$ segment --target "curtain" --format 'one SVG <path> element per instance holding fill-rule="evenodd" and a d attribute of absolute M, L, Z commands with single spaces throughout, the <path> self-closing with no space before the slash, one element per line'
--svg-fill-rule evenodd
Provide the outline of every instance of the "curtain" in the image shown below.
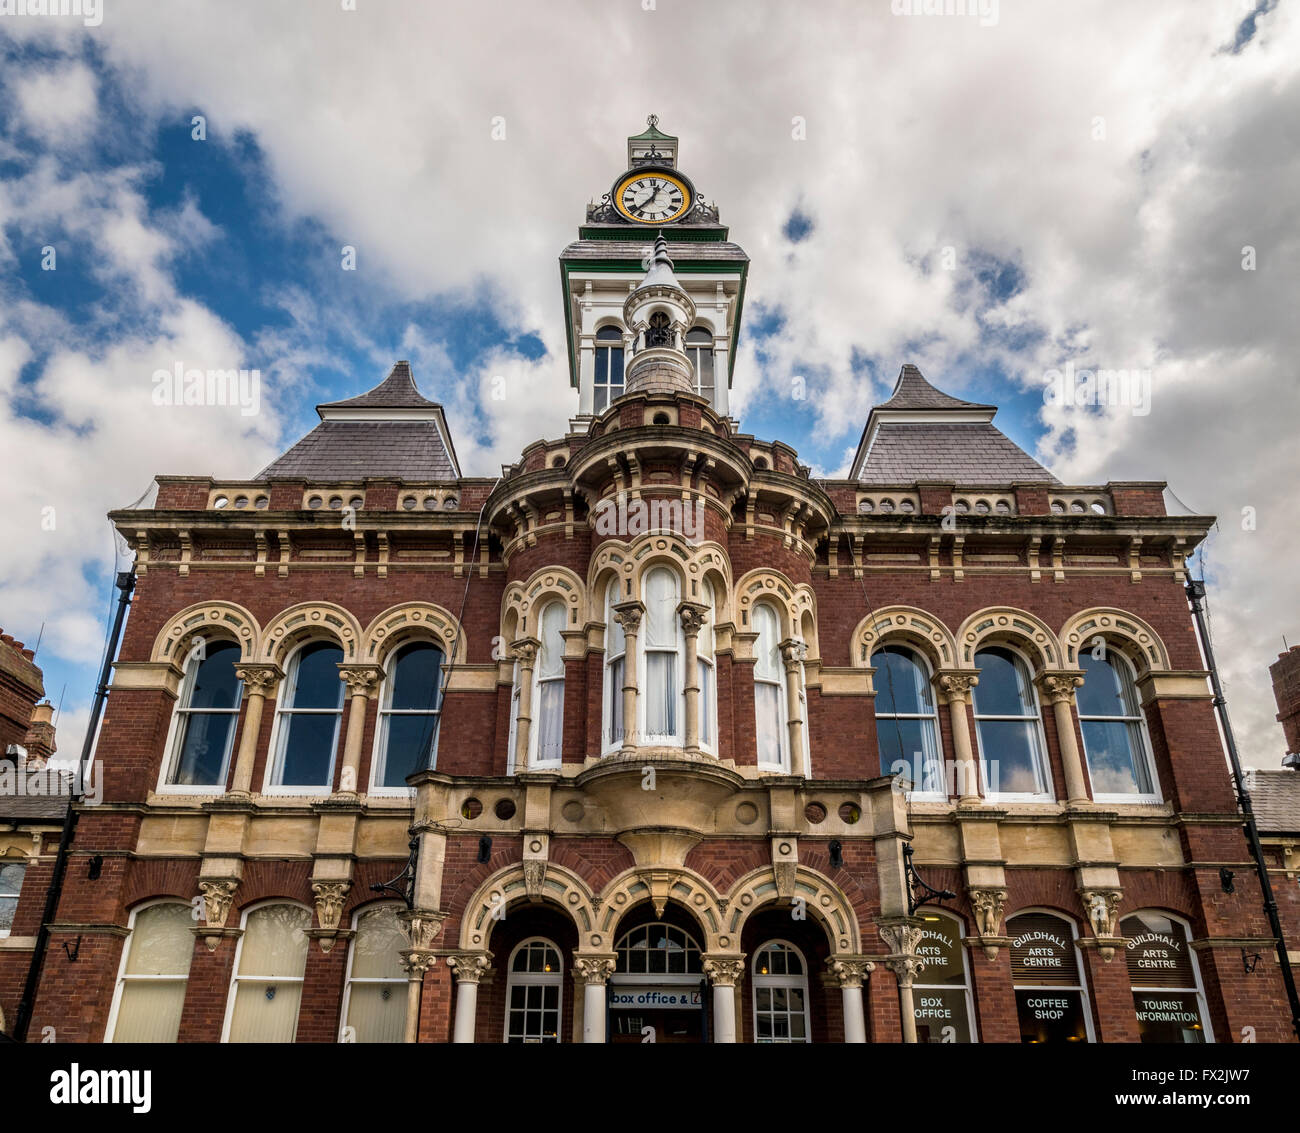
<path fill-rule="evenodd" d="M 540 763 L 559 763 L 562 753 L 564 687 L 564 641 L 562 635 L 566 614 L 564 606 L 554 601 L 543 609 L 539 627 L 541 644 L 537 660 L 537 701 L 533 713 L 536 731 L 536 760 Z"/>
<path fill-rule="evenodd" d="M 149 907 L 137 913 L 129 940 L 116 1022 L 112 1042 L 175 1042 L 178 1034 L 194 943 L 192 929 L 194 922 L 189 904 L 168 903 Z"/>
<path fill-rule="evenodd" d="M 243 939 L 229 1037 L 230 1042 L 293 1042 L 295 1034 L 308 946 L 306 931 L 312 918 L 307 909 L 279 903 L 256 910 L 248 916 Z"/>
<path fill-rule="evenodd" d="M 396 906 L 384 905 L 359 916 L 357 923 L 357 931 L 352 943 L 352 963 L 346 1024 L 354 1029 L 356 1043 L 402 1042 L 404 1038 L 407 1006 L 406 977 L 400 962 L 400 952 L 407 947 L 407 941 L 398 924 Z"/>

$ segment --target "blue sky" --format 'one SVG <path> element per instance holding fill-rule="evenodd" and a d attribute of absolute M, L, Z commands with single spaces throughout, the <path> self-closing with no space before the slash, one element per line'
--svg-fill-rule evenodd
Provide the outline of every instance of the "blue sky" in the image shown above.
<path fill-rule="evenodd" d="M 64 694 L 65 747 L 89 703 L 115 565 L 105 511 L 137 499 L 157 472 L 250 476 L 314 424 L 313 405 L 368 389 L 399 356 L 411 359 L 423 393 L 444 403 L 465 471 L 490 476 L 536 434 L 558 435 L 577 406 L 567 381 L 556 257 L 623 166 L 624 140 L 652 110 L 682 142 L 681 164 L 753 260 L 732 401 L 746 431 L 791 442 L 818 474 L 844 474 L 871 404 L 882 399 L 908 360 L 949 393 L 1001 406 L 997 424 L 1069 483 L 1165 478 L 1192 509 L 1225 517 L 1208 557 L 1221 650 L 1239 728 L 1269 766 L 1278 744 L 1264 667 L 1300 622 L 1279 563 L 1300 550 L 1283 485 L 1294 484 L 1295 328 L 1285 297 L 1294 293 L 1296 150 L 1277 143 L 1300 119 L 1293 59 L 1300 40 L 1296 15 L 1279 5 L 1204 4 L 1191 19 L 1178 3 L 1066 7 L 1002 2 L 995 27 L 952 18 L 893 18 L 887 3 L 802 19 L 784 4 L 719 4 L 704 12 L 564 1 L 546 9 L 502 1 L 444 13 L 372 3 L 355 12 L 256 3 L 147 5 L 119 0 L 96 29 L 36 18 L 0 21 L 0 441 L 26 471 L 0 489 L 20 536 L 0 556 L 0 626 L 31 643 L 46 625 L 40 656 L 50 696 Z M 180 363 L 261 370 L 263 411 L 156 412 L 149 404 L 152 371 Z M 1044 373 L 1065 363 L 1152 370 L 1151 415 L 1047 409 L 1041 393 Z M 557 66 L 581 42 L 604 44 L 577 67 Z M 501 376 L 510 396 L 498 404 L 485 391 Z M 355 247 L 357 271 L 341 271 L 342 246 Z M 1242 270 L 1244 244 L 1257 249 L 1258 268 Z M 791 400 L 792 377 L 804 377 L 809 397 Z M 41 269 L 46 246 L 56 250 L 57 270 Z"/>

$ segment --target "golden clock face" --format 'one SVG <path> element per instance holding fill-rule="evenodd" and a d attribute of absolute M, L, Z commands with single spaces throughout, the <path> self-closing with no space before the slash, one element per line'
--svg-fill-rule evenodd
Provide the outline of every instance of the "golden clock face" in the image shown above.
<path fill-rule="evenodd" d="M 613 196 L 614 205 L 624 217 L 637 223 L 659 225 L 673 222 L 684 215 L 692 203 L 690 190 L 682 180 L 668 173 L 644 171 L 630 173 L 616 186 Z"/>

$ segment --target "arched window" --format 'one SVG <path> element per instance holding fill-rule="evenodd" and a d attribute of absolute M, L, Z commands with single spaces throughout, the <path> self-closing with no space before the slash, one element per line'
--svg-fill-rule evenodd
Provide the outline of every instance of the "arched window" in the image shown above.
<path fill-rule="evenodd" d="M 565 685 L 564 639 L 562 635 L 566 622 L 566 612 L 563 604 L 556 601 L 545 606 L 538 618 L 538 634 L 540 642 L 535 665 L 531 715 L 533 722 L 530 738 L 530 766 L 560 766 L 562 755 L 564 695 Z"/>
<path fill-rule="evenodd" d="M 551 941 L 541 938 L 531 938 L 517 946 L 510 958 L 507 988 L 507 1004 L 505 1026 L 505 1041 L 509 1043 L 559 1043 L 563 985 L 563 970 L 559 951 Z"/>
<path fill-rule="evenodd" d="M 758 603 L 752 610 L 753 631 L 758 635 L 755 643 L 754 688 L 756 719 L 757 759 L 759 766 L 789 769 L 789 748 L 787 728 L 786 676 L 779 648 L 780 622 L 775 610 L 769 603 Z"/>
<path fill-rule="evenodd" d="M 319 641 L 303 646 L 292 658 L 278 709 L 276 757 L 273 762 L 268 788 L 273 793 L 308 790 L 328 793 L 332 786 L 334 762 L 345 689 L 337 666 L 343 662 L 343 650 L 332 642 Z"/>
<path fill-rule="evenodd" d="M 1205 1043 L 1214 1041 L 1197 960 L 1190 946 L 1188 928 L 1183 921 L 1158 911 L 1147 910 L 1134 913 L 1123 919 L 1120 926 L 1121 935 L 1127 938 L 1126 949 L 1127 965 L 1142 1043 Z"/>
<path fill-rule="evenodd" d="M 307 933 L 312 916 L 306 908 L 288 903 L 262 905 L 244 914 L 243 933 L 238 944 L 223 1042 L 292 1043 L 295 1039 L 309 940 Z"/>
<path fill-rule="evenodd" d="M 170 1043 L 177 1041 L 195 939 L 192 931 L 195 923 L 189 903 L 167 901 L 148 905 L 132 911 L 129 923 L 130 933 L 124 952 L 108 1032 L 110 1042 Z"/>
<path fill-rule="evenodd" d="M 603 734 L 605 751 L 620 747 L 624 739 L 623 700 L 625 653 L 626 646 L 624 630 L 613 609 L 620 599 L 618 580 L 611 580 L 606 593 L 605 622 L 605 649 Z"/>
<path fill-rule="evenodd" d="M 26 863 L 21 861 L 0 864 L 0 938 L 8 937 L 11 931 L 26 870 Z"/>
<path fill-rule="evenodd" d="M 1055 914 L 1039 911 L 1026 911 L 1007 919 L 1007 931 L 1011 939 L 1011 967 L 1022 1043 L 1087 1042 L 1092 1040 L 1091 1019 L 1073 923 Z"/>
<path fill-rule="evenodd" d="M 418 641 L 399 648 L 390 662 L 380 711 L 378 753 L 372 775 L 373 788 L 408 792 L 406 778 L 414 772 L 435 766 L 440 720 L 444 657 L 443 649 L 431 643 Z"/>
<path fill-rule="evenodd" d="M 229 641 L 196 639 L 196 648 L 190 655 L 175 712 L 174 739 L 164 785 L 224 789 L 241 701 L 242 684 L 235 675 L 235 668 L 241 658 L 241 646 Z"/>
<path fill-rule="evenodd" d="M 697 942 L 684 930 L 667 922 L 652 922 L 629 930 L 620 940 L 615 948 L 617 973 L 624 975 L 687 975 L 702 974 L 702 956 Z"/>
<path fill-rule="evenodd" d="M 1145 724 L 1131 667 L 1126 658 L 1109 649 L 1101 659 L 1086 650 L 1080 650 L 1079 663 L 1085 675 L 1084 683 L 1077 691 L 1078 711 L 1094 801 L 1108 802 L 1159 802 Z"/>
<path fill-rule="evenodd" d="M 1028 666 L 1019 653 L 1005 647 L 994 646 L 977 651 L 974 661 L 980 677 L 973 694 L 982 777 L 987 795 L 1031 799 L 1051 799 L 1051 789 L 1039 714 Z"/>
<path fill-rule="evenodd" d="M 971 1021 L 974 1016 L 966 949 L 962 946 L 963 927 L 957 919 L 946 914 L 932 911 L 922 911 L 922 936 L 916 952 L 926 965 L 914 982 L 913 999 L 918 1041 L 924 1043 L 966 1043 L 974 1041 Z"/>
<path fill-rule="evenodd" d="M 686 352 L 692 364 L 695 377 L 695 392 L 708 399 L 710 405 L 714 405 L 714 365 L 713 334 L 704 327 L 695 327 L 688 332 L 685 339 Z"/>
<path fill-rule="evenodd" d="M 600 329 L 596 335 L 594 393 L 594 413 L 600 413 L 624 392 L 624 356 L 622 331 L 617 327 L 607 326 Z"/>
<path fill-rule="evenodd" d="M 699 700 L 699 741 L 701 748 L 710 751 L 716 751 L 716 699 L 714 626 L 716 621 L 713 585 L 706 579 L 701 586 L 701 602 L 709 609 L 697 636 L 698 680 L 700 689 Z"/>
<path fill-rule="evenodd" d="M 402 966 L 400 953 L 409 946 L 397 919 L 398 905 L 384 904 L 359 911 L 353 921 L 355 934 L 351 943 L 347 981 L 342 1014 L 343 1022 L 342 1040 L 360 1043 L 398 1043 L 404 1040 L 407 1008 L 407 975 Z"/>
<path fill-rule="evenodd" d="M 783 941 L 771 941 L 758 950 L 753 961 L 754 1036 L 757 1043 L 786 1043 L 811 1042 L 808 1012 L 808 984 L 805 964 L 802 955 L 794 946 Z"/>
<path fill-rule="evenodd" d="M 677 575 L 666 567 L 654 567 L 643 578 L 643 601 L 646 608 L 641 636 L 643 660 L 640 700 L 643 706 L 645 740 L 650 743 L 682 743 L 682 728 L 680 701 L 682 696 L 681 657 L 684 650 L 684 635 L 678 611 L 680 593 Z"/>
<path fill-rule="evenodd" d="M 875 710 L 881 775 L 895 774 L 905 766 L 904 776 L 913 783 L 913 796 L 947 798 L 947 791 L 939 739 L 939 727 L 928 667 L 918 652 L 904 646 L 888 644 L 872 653 L 871 664 L 875 669 Z"/>

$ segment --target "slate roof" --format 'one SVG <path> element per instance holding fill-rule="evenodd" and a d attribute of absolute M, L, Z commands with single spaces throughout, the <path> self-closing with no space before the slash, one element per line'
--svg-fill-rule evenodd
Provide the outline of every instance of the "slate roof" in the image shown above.
<path fill-rule="evenodd" d="M 10 795 L 0 796 L 0 821 L 12 822 L 33 821 L 62 821 L 67 811 L 70 796 L 66 794 L 57 795 Z"/>
<path fill-rule="evenodd" d="M 853 464 L 852 478 L 862 483 L 900 485 L 930 480 L 954 482 L 962 486 L 1005 485 L 1020 482 L 1059 483 L 1051 473 L 992 424 L 998 407 L 954 398 L 929 383 L 915 365 L 903 365 L 891 397 L 871 410 Z"/>
<path fill-rule="evenodd" d="M 561 262 L 600 260 L 621 261 L 632 260 L 640 263 L 653 240 L 651 232 L 643 232 L 640 239 L 614 240 L 578 240 L 567 246 L 561 255 Z M 680 265 L 695 262 L 731 261 L 747 264 L 749 258 L 740 246 L 730 241 L 675 241 L 668 239 L 668 252 L 675 264 Z"/>
<path fill-rule="evenodd" d="M 1300 833 L 1300 772 L 1290 770 L 1256 769 L 1250 777 L 1248 787 L 1259 830 L 1268 833 Z"/>
<path fill-rule="evenodd" d="M 260 473 L 256 479 L 289 479 L 315 481 L 348 480 L 381 477 L 418 481 L 445 481 L 459 478 L 459 469 L 441 405 L 424 397 L 416 386 L 407 360 L 397 362 L 388 376 L 377 386 L 359 396 L 316 406 L 322 422 Z"/>

